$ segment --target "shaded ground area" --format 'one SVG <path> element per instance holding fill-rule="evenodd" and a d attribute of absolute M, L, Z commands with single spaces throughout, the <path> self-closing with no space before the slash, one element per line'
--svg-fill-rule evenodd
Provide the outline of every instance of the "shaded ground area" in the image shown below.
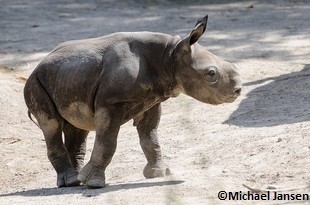
<path fill-rule="evenodd" d="M 310 64 L 305 64 L 303 70 L 274 77 L 269 77 L 261 80 L 245 83 L 244 86 L 251 86 L 259 84 L 262 86 L 256 88 L 247 94 L 248 98 L 242 101 L 237 109 L 225 123 L 248 127 L 256 127 L 273 126 L 287 124 L 291 124 L 299 122 L 310 121 L 310 96 L 309 92 L 310 86 Z"/>
<path fill-rule="evenodd" d="M 247 191 L 243 184 L 255 188 L 267 190 L 271 187 L 283 193 L 309 193 L 310 175 L 310 48 L 310 5 L 308 1 L 288 0 L 264 1 L 194 1 L 185 0 L 127 1 L 95 0 L 89 1 L 67 0 L 44 1 L 34 0 L 0 0 L 0 154 L 0 204 L 65 204 L 69 203 L 92 204 L 231 204 L 231 201 L 220 201 L 217 196 L 219 191 Z M 45 143 L 41 132 L 28 118 L 23 98 L 23 84 L 20 77 L 27 77 L 43 57 L 59 43 L 68 40 L 96 37 L 119 31 L 137 31 L 146 30 L 167 33 L 184 37 L 194 25 L 197 19 L 209 13 L 209 22 L 207 32 L 199 42 L 204 45 L 213 53 L 238 64 L 244 81 L 242 96 L 235 103 L 216 106 L 203 104 L 183 95 L 164 103 L 162 119 L 160 125 L 160 135 L 164 158 L 174 174 L 169 178 L 148 180 L 143 178 L 142 171 L 146 161 L 140 148 L 136 131 L 130 122 L 121 128 L 117 151 L 106 173 L 108 186 L 103 189 L 91 190 L 83 186 L 71 188 L 55 188 L 56 174 L 49 162 L 46 155 Z M 263 204 L 310 204 L 306 201 L 267 201 Z M 87 154 L 88 159 L 92 149 L 94 137 L 93 133 L 89 136 Z M 235 201 L 234 204 L 262 204 L 262 201 Z"/>

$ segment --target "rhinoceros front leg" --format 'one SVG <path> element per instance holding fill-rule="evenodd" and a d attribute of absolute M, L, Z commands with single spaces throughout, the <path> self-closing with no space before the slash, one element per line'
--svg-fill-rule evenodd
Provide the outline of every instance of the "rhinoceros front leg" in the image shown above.
<path fill-rule="evenodd" d="M 161 106 L 162 105 L 158 104 L 153 107 L 141 115 L 134 119 L 135 120 L 134 124 L 137 125 L 137 129 L 139 136 L 140 140 L 140 144 L 147 160 L 147 164 L 144 169 L 143 173 L 146 178 L 150 178 L 161 177 L 172 174 L 169 169 L 162 159 L 161 149 L 157 135 L 157 130 L 160 119 L 161 113 Z"/>
<path fill-rule="evenodd" d="M 69 123 L 65 122 L 63 130 L 65 138 L 65 145 L 67 152 L 68 156 L 73 167 L 76 171 L 80 171 L 84 164 L 84 159 L 86 152 L 86 139 L 89 132 L 90 131 L 83 130 L 75 127 Z"/>
<path fill-rule="evenodd" d="M 123 117 L 123 111 L 120 109 L 111 108 L 107 109 L 106 108 L 102 108 L 95 112 L 95 117 L 96 133 L 95 142 L 90 161 L 88 162 L 80 172 L 78 176 L 78 180 L 82 182 L 88 186 L 94 188 L 101 188 L 105 186 L 105 170 L 111 161 L 116 149 L 117 141 L 117 137 Z"/>

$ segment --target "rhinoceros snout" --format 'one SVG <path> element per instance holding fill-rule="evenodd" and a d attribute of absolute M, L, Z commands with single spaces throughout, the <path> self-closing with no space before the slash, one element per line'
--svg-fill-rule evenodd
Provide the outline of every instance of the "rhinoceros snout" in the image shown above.
<path fill-rule="evenodd" d="M 235 87 L 232 92 L 232 94 L 228 95 L 226 99 L 225 97 L 223 100 L 223 102 L 227 102 L 230 103 L 235 101 L 241 94 L 242 88 L 240 87 Z"/>

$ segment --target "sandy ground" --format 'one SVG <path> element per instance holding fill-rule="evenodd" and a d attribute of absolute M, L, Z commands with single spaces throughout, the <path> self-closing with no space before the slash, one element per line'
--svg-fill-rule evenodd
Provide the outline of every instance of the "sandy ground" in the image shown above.
<path fill-rule="evenodd" d="M 264 190 L 279 190 L 283 193 L 310 193 L 310 2 L 293 0 L 280 0 L 270 3 L 262 1 L 216 1 L 219 3 L 207 4 L 202 1 L 194 4 L 189 1 L 143 1 L 120 1 L 116 3 L 110 0 L 77 1 L 1 0 L 0 5 L 0 178 L 0 204 L 170 204 L 306 204 L 310 204 L 310 201 L 219 201 L 218 191 L 249 191 L 243 185 Z M 118 31 L 135 31 L 144 30 L 161 32 L 185 36 L 195 24 L 195 20 L 209 13 L 208 31 L 199 42 L 212 52 L 239 65 L 244 84 L 242 96 L 234 103 L 215 106 L 203 104 L 183 95 L 163 103 L 163 113 L 159 131 L 164 159 L 174 173 L 171 177 L 150 180 L 143 177 L 142 171 L 146 161 L 140 148 L 136 131 L 130 122 L 121 127 L 117 151 L 112 162 L 106 171 L 107 187 L 100 189 L 88 189 L 84 186 L 69 188 L 56 188 L 56 174 L 47 158 L 45 144 L 41 131 L 27 118 L 27 110 L 23 100 L 23 85 L 18 76 L 28 76 L 42 58 L 60 42 L 68 40 L 95 37 Z M 89 158 L 93 145 L 94 133 L 90 134 L 88 142 L 87 158 Z"/>

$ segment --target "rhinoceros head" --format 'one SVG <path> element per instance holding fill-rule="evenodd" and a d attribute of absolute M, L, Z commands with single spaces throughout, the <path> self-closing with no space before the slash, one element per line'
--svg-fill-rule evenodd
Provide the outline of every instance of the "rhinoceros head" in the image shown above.
<path fill-rule="evenodd" d="M 223 60 L 211 53 L 202 46 L 197 43 L 198 40 L 202 35 L 206 29 L 207 25 L 208 15 L 198 21 L 194 29 L 190 33 L 189 35 L 179 41 L 173 53 L 175 61 L 175 69 L 177 82 L 181 87 L 181 92 L 205 103 L 214 104 L 218 104 L 232 102 L 240 95 L 241 89 L 241 84 L 240 75 L 238 74 L 236 65 Z"/>

